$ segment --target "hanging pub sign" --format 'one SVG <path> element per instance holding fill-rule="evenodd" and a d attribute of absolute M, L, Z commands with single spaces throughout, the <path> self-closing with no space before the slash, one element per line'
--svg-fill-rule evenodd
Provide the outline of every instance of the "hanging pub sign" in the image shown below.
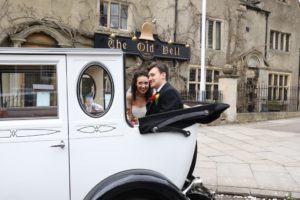
<path fill-rule="evenodd" d="M 183 44 L 173 43 L 164 42 L 159 40 L 157 36 L 152 37 L 153 41 L 151 38 L 143 39 L 142 32 L 141 37 L 135 38 L 128 37 L 122 36 L 115 36 L 111 37 L 111 35 L 107 34 L 99 33 L 95 33 L 94 38 L 94 48 L 103 48 L 122 49 L 126 54 L 135 55 L 139 55 L 144 59 L 149 60 L 155 58 L 164 58 L 175 59 L 185 61 L 190 59 L 190 48 Z"/>

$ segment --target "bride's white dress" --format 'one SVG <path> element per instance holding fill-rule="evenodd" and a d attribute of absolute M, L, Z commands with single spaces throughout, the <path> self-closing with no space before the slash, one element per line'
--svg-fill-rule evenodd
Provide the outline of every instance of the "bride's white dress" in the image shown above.
<path fill-rule="evenodd" d="M 146 106 L 141 107 L 135 106 L 133 104 L 132 109 L 132 114 L 137 118 L 145 117 L 146 113 Z"/>

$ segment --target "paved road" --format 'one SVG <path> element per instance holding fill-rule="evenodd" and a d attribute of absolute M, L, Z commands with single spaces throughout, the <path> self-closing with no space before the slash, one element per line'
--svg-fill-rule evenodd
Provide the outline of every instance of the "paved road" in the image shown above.
<path fill-rule="evenodd" d="M 293 119 L 275 120 L 262 122 L 213 126 L 200 126 L 198 137 L 198 155 L 197 162 L 194 174 L 200 176 L 206 186 L 220 193 L 238 194 L 243 195 L 277 197 L 284 198 L 288 192 L 292 192 L 292 197 L 300 199 L 300 118 L 291 118 Z"/>

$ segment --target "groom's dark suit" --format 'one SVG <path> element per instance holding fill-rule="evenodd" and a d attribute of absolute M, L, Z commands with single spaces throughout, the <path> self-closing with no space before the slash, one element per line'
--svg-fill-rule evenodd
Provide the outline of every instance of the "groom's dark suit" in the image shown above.
<path fill-rule="evenodd" d="M 161 89 L 158 93 L 159 93 L 159 98 L 156 100 L 158 101 L 148 102 L 147 105 L 146 104 L 147 108 L 146 116 L 158 113 L 160 113 L 168 111 L 175 110 L 183 108 L 183 104 L 180 96 L 178 92 L 172 85 L 167 82 Z"/>

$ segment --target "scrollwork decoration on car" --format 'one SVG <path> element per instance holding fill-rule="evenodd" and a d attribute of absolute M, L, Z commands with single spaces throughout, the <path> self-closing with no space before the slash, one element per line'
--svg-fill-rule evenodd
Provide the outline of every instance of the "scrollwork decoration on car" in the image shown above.
<path fill-rule="evenodd" d="M 48 129 L 3 129 L 1 130 L 0 128 L 0 137 L 1 139 L 10 138 L 22 138 L 31 137 L 46 136 L 58 133 L 60 132 L 60 130 Z"/>
<path fill-rule="evenodd" d="M 82 133 L 92 134 L 101 133 L 110 132 L 117 128 L 116 127 L 112 125 L 93 125 L 89 126 L 85 126 L 78 129 L 76 130 Z"/>

